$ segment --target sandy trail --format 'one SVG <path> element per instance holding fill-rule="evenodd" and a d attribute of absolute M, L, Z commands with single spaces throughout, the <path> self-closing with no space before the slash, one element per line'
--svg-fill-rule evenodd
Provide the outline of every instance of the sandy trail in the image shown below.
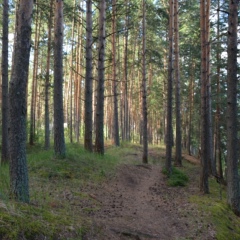
<path fill-rule="evenodd" d="M 91 217 L 93 221 L 93 230 L 94 234 L 88 236 L 87 239 L 95 239 L 99 240 L 112 239 L 135 239 L 139 240 L 150 239 L 168 240 L 179 239 L 214 239 L 214 231 L 210 223 L 204 222 L 201 216 L 204 216 L 205 213 L 199 213 L 194 204 L 189 202 L 189 195 L 198 193 L 198 189 L 194 174 L 190 178 L 189 186 L 185 187 L 169 187 L 166 183 L 166 177 L 162 174 L 160 165 L 139 165 L 123 165 L 119 167 L 115 177 L 102 185 L 101 188 L 94 191 L 91 196 L 99 203 L 99 210 L 92 212 Z M 101 229 L 98 235 L 96 229 Z"/>

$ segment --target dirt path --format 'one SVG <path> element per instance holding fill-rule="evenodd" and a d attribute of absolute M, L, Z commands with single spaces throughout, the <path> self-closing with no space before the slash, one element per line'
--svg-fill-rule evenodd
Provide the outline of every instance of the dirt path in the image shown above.
<path fill-rule="evenodd" d="M 209 223 L 203 221 L 204 213 L 200 213 L 193 204 L 189 202 L 189 196 L 198 192 L 195 180 L 194 182 L 194 172 L 192 178 L 190 175 L 190 182 L 188 187 L 179 187 L 175 188 L 166 186 L 166 177 L 162 174 L 160 165 L 122 165 L 119 168 L 115 177 L 101 186 L 101 188 L 90 194 L 98 202 L 99 210 L 95 211 L 90 214 L 93 221 L 93 230 L 94 234 L 88 236 L 87 239 L 95 239 L 99 240 L 112 239 L 135 239 L 139 240 L 150 239 L 168 240 L 177 239 L 214 239 L 214 231 Z M 96 229 L 101 229 L 100 233 L 96 235 Z"/>

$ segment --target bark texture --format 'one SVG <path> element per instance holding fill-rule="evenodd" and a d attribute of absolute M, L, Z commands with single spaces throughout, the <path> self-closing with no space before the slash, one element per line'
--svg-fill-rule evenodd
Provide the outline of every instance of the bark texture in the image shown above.
<path fill-rule="evenodd" d="M 53 4 L 53 0 L 51 0 L 50 3 L 50 8 L 48 24 L 48 38 L 47 57 L 46 69 L 45 84 L 45 141 L 44 146 L 45 150 L 48 150 L 50 147 L 50 130 L 49 111 L 49 96 L 50 78 L 50 67 L 51 49 L 52 33 L 51 35 L 52 29 L 52 22 Z"/>
<path fill-rule="evenodd" d="M 201 20 L 200 18 L 201 36 L 201 163 L 200 186 L 200 190 L 204 193 L 209 193 L 208 177 L 209 171 L 209 160 L 210 162 L 209 153 L 209 146 L 210 142 L 209 129 L 209 115 L 208 92 L 208 79 L 207 72 L 208 74 L 207 49 L 207 36 L 206 13 L 206 0 L 201 0 L 200 8 L 200 12 Z"/>
<path fill-rule="evenodd" d="M 105 69 L 104 65 L 105 57 L 105 32 L 106 10 L 106 4 L 105 0 L 101 0 L 103 1 L 100 1 L 99 10 L 100 10 L 99 17 L 99 37 L 98 42 L 99 40 L 98 52 L 99 50 L 98 57 L 98 77 L 97 96 L 96 117 L 96 134 L 95 147 L 95 151 L 100 154 L 104 154 L 104 75 Z"/>
<path fill-rule="evenodd" d="M 92 94 L 93 89 L 92 64 L 92 40 L 93 42 L 92 35 L 92 2 L 91 0 L 87 0 L 86 5 L 87 9 L 86 30 L 86 63 L 85 84 L 85 130 L 84 145 L 85 149 L 91 152 L 92 152 L 93 148 L 92 143 L 93 121 L 92 116 L 93 112 L 92 105 L 92 98 L 93 92 Z"/>
<path fill-rule="evenodd" d="M 1 159 L 1 163 L 5 163 L 8 162 L 9 158 L 9 150 L 8 131 L 8 127 L 9 129 L 8 122 L 9 111 L 8 96 L 8 25 L 9 13 L 8 15 L 9 5 L 8 0 L 4 0 L 3 3 L 3 15 L 2 36 L 2 146 Z"/>
<path fill-rule="evenodd" d="M 118 111 L 118 105 L 117 86 L 118 86 L 117 81 L 117 77 L 116 66 L 117 68 L 116 61 L 116 13 L 117 15 L 116 8 L 116 0 L 113 0 L 112 3 L 112 7 L 113 11 L 112 16 L 112 55 L 113 73 L 113 95 L 114 99 L 113 113 L 113 133 L 114 143 L 117 147 L 118 146 L 120 145 L 119 134 L 119 130 Z"/>
<path fill-rule="evenodd" d="M 229 0 L 229 9 L 228 32 L 228 50 L 227 48 L 228 56 L 228 63 L 227 71 L 228 69 L 227 80 L 228 87 L 227 92 L 227 201 L 230 206 L 235 213 L 240 217 L 240 191 L 239 187 L 238 164 L 238 160 L 239 156 L 238 149 L 238 139 L 237 135 L 238 131 L 237 102 L 237 80 L 238 82 L 237 73 L 237 38 L 238 16 L 238 10 L 239 0 Z"/>
<path fill-rule="evenodd" d="M 143 131 L 143 154 L 142 159 L 143 163 L 148 163 L 148 131 L 147 112 L 147 88 L 146 69 L 146 4 L 145 0 L 143 0 L 142 3 L 143 12 L 142 29 L 142 111 Z"/>
<path fill-rule="evenodd" d="M 63 0 L 56 0 L 55 5 L 55 27 L 54 32 L 55 36 L 54 41 L 54 94 L 54 147 L 55 155 L 59 157 L 65 157 L 66 152 L 65 148 L 64 129 L 64 124 L 63 101 Z"/>
<path fill-rule="evenodd" d="M 172 101 L 173 81 L 173 33 L 174 21 L 173 23 L 174 7 L 173 0 L 169 0 L 169 8 L 170 6 L 169 15 L 169 34 L 168 32 L 169 38 L 169 46 L 168 67 L 168 73 L 167 94 L 167 117 L 166 138 L 166 159 L 165 166 L 166 170 L 170 175 L 172 171 L 172 147 L 173 143 L 172 128 Z"/>
<path fill-rule="evenodd" d="M 34 146 L 36 127 L 36 116 L 37 96 L 37 90 L 38 86 L 37 75 L 38 71 L 39 49 L 40 27 L 41 23 L 40 15 L 38 7 L 38 3 L 36 1 L 36 7 L 35 12 L 36 10 L 35 17 L 35 31 L 34 48 L 33 46 L 34 52 L 33 66 L 32 81 L 32 86 L 31 91 L 32 89 L 31 98 L 30 117 L 30 123 L 29 140 L 29 144 Z"/>
<path fill-rule="evenodd" d="M 28 174 L 26 154 L 26 114 L 27 110 L 26 105 L 26 94 L 28 74 L 29 60 L 31 41 L 31 28 L 33 5 L 33 0 L 20 0 L 19 4 L 19 8 L 17 16 L 16 38 L 14 50 L 14 63 L 12 77 L 9 90 L 10 126 L 10 132 L 9 136 L 10 140 L 10 194 L 12 198 L 24 202 L 29 202 L 29 197 Z"/>
<path fill-rule="evenodd" d="M 176 143 L 175 164 L 178 166 L 182 166 L 182 152 L 181 133 L 181 114 L 180 110 L 181 106 L 180 91 L 180 78 L 179 59 L 179 27 L 178 8 L 178 0 L 174 0 L 174 43 L 175 41 L 174 47 L 175 63 L 174 61 L 175 68 L 174 66 L 175 74 L 175 89 L 176 113 Z"/>

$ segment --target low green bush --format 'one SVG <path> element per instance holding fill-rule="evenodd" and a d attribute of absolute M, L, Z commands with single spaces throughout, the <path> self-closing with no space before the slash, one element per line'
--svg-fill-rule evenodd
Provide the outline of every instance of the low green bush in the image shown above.
<path fill-rule="evenodd" d="M 167 171 L 165 170 L 167 169 L 163 169 L 163 174 L 168 175 L 168 179 L 167 181 L 168 185 L 173 187 L 180 186 L 186 186 L 187 182 L 188 184 L 189 179 L 187 175 L 183 172 L 180 170 L 176 168 L 173 168 L 172 171 L 173 172 L 169 175 Z"/>

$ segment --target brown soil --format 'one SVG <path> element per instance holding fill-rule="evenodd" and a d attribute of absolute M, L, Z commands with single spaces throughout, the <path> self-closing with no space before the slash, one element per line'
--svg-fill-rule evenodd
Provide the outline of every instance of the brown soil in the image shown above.
<path fill-rule="evenodd" d="M 88 212 L 88 216 L 92 219 L 92 229 L 85 239 L 97 240 L 132 239 L 140 240 L 149 239 L 169 240 L 178 239 L 215 239 L 215 234 L 212 224 L 206 221 L 208 213 L 200 212 L 193 203 L 189 202 L 189 196 L 199 194 L 198 182 L 195 176 L 199 176 L 199 166 L 196 165 L 192 166 L 189 183 L 187 187 L 168 187 L 166 180 L 166 176 L 162 174 L 161 168 L 160 164 L 152 165 L 125 165 L 119 166 L 115 177 L 102 184 L 99 188 L 86 191 L 90 198 L 96 202 L 96 210 Z M 157 159 L 157 152 L 152 150 L 151 154 L 152 158 Z M 140 158 L 140 154 L 135 155 Z"/>

